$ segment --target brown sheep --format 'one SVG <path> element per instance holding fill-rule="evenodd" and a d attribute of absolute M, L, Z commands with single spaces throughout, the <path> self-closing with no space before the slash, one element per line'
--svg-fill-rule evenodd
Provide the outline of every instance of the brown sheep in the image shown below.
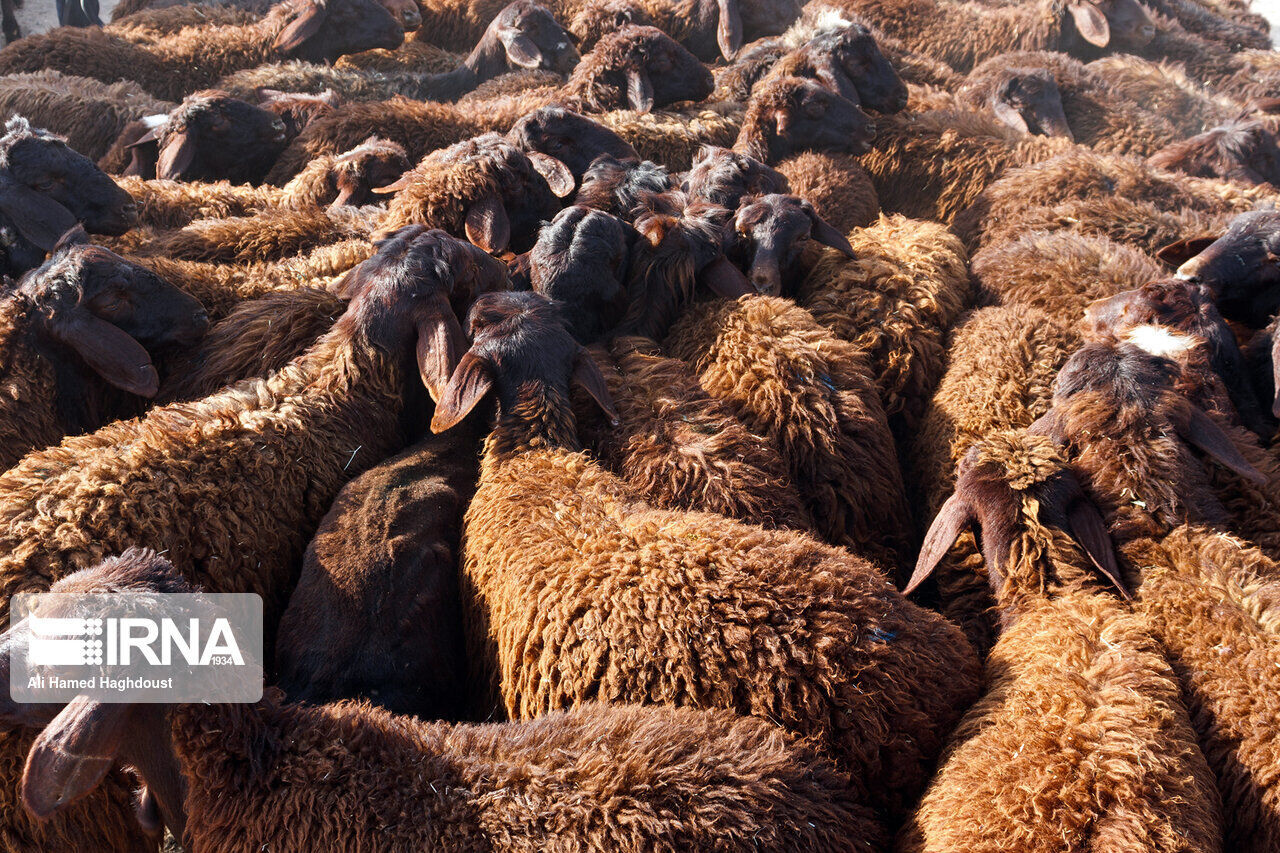
<path fill-rule="evenodd" d="M 120 422 L 33 454 L 0 477 L 4 538 L 0 583 L 6 599 L 17 592 L 42 590 L 60 577 L 134 544 L 163 548 L 180 572 L 209 591 L 255 592 L 263 596 L 269 625 L 283 608 L 292 572 L 325 510 L 345 482 L 404 445 L 408 427 L 426 416 L 426 386 L 438 395 L 464 341 L 449 301 L 451 278 L 440 275 L 456 241 L 439 234 L 409 228 L 381 246 L 380 254 L 350 280 L 351 304 L 335 326 L 301 357 L 266 380 L 246 382 L 200 401 L 155 408 L 139 420 Z M 46 850 L 45 839 L 107 825 L 105 793 L 47 822 L 33 823 L 17 806 L 16 787 L 25 746 L 20 737 L 0 737 L 0 817 L 16 849 Z M 103 849 L 107 843 L 93 843 L 83 849 Z"/>
<path fill-rule="evenodd" d="M 1164 270 L 1152 258 L 1137 250 L 1116 243 L 1105 237 L 1058 231 L 1054 232 L 1033 232 L 1004 242 L 989 244 L 973 255 L 972 272 L 976 285 L 1003 303 L 1020 303 L 1068 320 L 1076 320 L 1089 302 L 1135 288 L 1164 276 Z"/>
<path fill-rule="evenodd" d="M 943 507 L 930 530 L 912 584 L 918 583 L 947 551 L 957 534 L 971 524 L 980 531 L 992 591 L 999 602 L 1003 630 L 987 661 L 987 691 L 960 724 L 937 776 L 898 841 L 899 851 L 1042 851 L 1096 847 L 1114 851 L 1216 852 L 1222 850 L 1222 807 L 1212 774 L 1199 747 L 1172 668 L 1141 618 L 1104 590 L 1111 584 L 1127 599 L 1103 520 L 1050 441 L 1042 437 L 999 431 L 971 448 L 961 464 L 955 493 Z"/>
<path fill-rule="evenodd" d="M 1273 188 L 1280 184 L 1280 146 L 1271 123 L 1258 120 L 1237 120 L 1211 129 L 1195 137 L 1172 143 L 1153 154 L 1148 163 L 1157 168 L 1200 177 L 1221 178 L 1252 186 L 1267 185 Z"/>
<path fill-rule="evenodd" d="M 1234 99 L 1214 92 L 1188 77 L 1183 67 L 1165 62 L 1157 62 L 1130 54 L 1120 53 L 1098 59 L 1085 65 L 1086 69 L 1107 82 L 1112 91 L 1173 123 L 1182 137 L 1195 135 L 1238 115 L 1241 105 Z"/>
<path fill-rule="evenodd" d="M 485 687 L 514 718 L 533 716 L 595 698 L 734 709 L 767 717 L 823 746 L 872 801 L 892 813 L 902 809 L 920 787 L 942 736 L 975 689 L 976 667 L 967 647 L 953 626 L 901 599 L 872 564 L 799 533 L 761 529 L 705 513 L 673 513 L 652 508 L 580 451 L 567 393 L 572 374 L 609 414 L 613 407 L 595 364 L 559 324 L 552 306 L 535 293 L 488 294 L 474 305 L 469 322 L 474 341 L 437 408 L 431 427 L 437 432 L 455 423 L 494 390 L 499 424 L 486 442 L 479 487 L 468 511 L 464 541 L 464 609 L 469 650 Z"/>
<path fill-rule="evenodd" d="M 866 152 L 876 127 L 857 106 L 810 80 L 791 77 L 780 77 L 771 81 L 752 96 L 733 150 L 772 166 L 794 154 L 806 151 L 844 151 L 857 154 Z"/>
<path fill-rule="evenodd" d="M 189 347 L 201 339 L 209 320 L 200 303 L 154 274 L 90 243 L 81 227 L 65 234 L 45 264 L 24 276 L 0 302 L 0 361 L 4 366 L 0 383 L 5 388 L 0 409 L 0 469 L 7 470 L 28 452 L 56 445 L 66 436 L 90 432 L 139 408 L 139 398 L 155 397 L 160 381 L 150 353 L 168 347 Z"/>
<path fill-rule="evenodd" d="M 809 853 L 869 853 L 884 847 L 883 831 L 831 763 L 769 723 L 725 711 L 591 704 L 529 722 L 482 726 L 427 723 L 354 702 L 318 706 L 282 703 L 274 690 L 257 703 L 200 705 L 103 704 L 83 695 L 62 706 L 22 706 L 5 699 L 0 711 L 2 722 L 40 732 L 21 783 L 25 808 L 44 819 L 77 807 L 118 761 L 135 766 L 147 789 L 140 811 L 157 830 L 166 825 L 186 848 L 221 853 L 251 849 L 336 850 L 436 849 L 531 853 L 567 842 L 588 849 L 631 851 L 715 849 L 728 853 L 802 851 Z M 135 548 L 62 582 L 59 591 L 189 589 L 165 559 Z M 17 628 L 3 636 L 6 673 L 9 649 L 26 644 Z M 64 750 L 94 756 L 67 763 Z"/>
<path fill-rule="evenodd" d="M 851 548 L 892 572 L 907 559 L 910 522 L 893 441 L 865 355 L 818 324 L 811 314 L 786 299 L 749 295 L 734 302 L 724 300 L 695 306 L 676 322 L 666 340 L 667 352 L 692 364 L 708 394 L 725 402 L 747 428 L 771 441 L 789 467 L 792 479 L 824 540 Z"/>
<path fill-rule="evenodd" d="M 550 186 L 531 158 L 496 133 L 489 133 L 428 155 L 411 171 L 381 190 L 395 192 L 380 226 L 388 230 L 418 223 L 466 238 L 487 252 L 526 251 L 532 247 L 542 221 L 551 217 L 560 208 L 556 194 L 565 195 L 572 191 L 573 179 L 561 162 L 550 160 L 552 179 Z"/>
<path fill-rule="evenodd" d="M 891 426 L 900 438 L 914 432 L 946 367 L 945 334 L 972 300 L 972 288 L 964 251 L 953 234 L 940 225 L 893 216 L 883 217 L 871 227 L 851 231 L 848 240 L 854 256 L 851 260 L 835 252 L 823 252 L 798 287 L 794 298 L 820 323 L 865 354 Z"/>
<path fill-rule="evenodd" d="M 776 163 L 777 171 L 785 177 L 790 187 L 789 191 L 811 203 L 821 216 L 842 233 L 847 233 L 853 229 L 872 226 L 880 216 L 880 201 L 874 183 L 858 158 L 850 154 L 826 151 L 797 153 Z"/>
<path fill-rule="evenodd" d="M 997 430 L 1027 428 L 1051 406 L 1053 380 L 1082 340 L 1079 332 L 1071 322 L 1019 305 L 979 308 L 954 328 L 946 357 L 947 366 L 906 458 L 909 464 L 907 482 L 914 486 L 913 504 L 920 508 L 922 524 L 935 515 L 953 488 L 955 468 L 973 444 Z M 985 652 L 995 640 L 994 603 L 982 559 L 972 536 L 964 533 L 934 575 L 943 614 L 962 627 L 975 648 Z"/>
<path fill-rule="evenodd" d="M 274 7 L 261 21 L 245 25 L 187 29 L 150 45 L 138 45 L 94 29 L 59 28 L 46 34 L 28 37 L 0 56 L 0 74 L 38 71 L 47 69 L 79 74 L 108 82 L 131 78 L 157 97 L 175 100 L 212 85 L 231 72 L 277 58 L 292 56 L 318 61 L 374 47 L 394 47 L 403 41 L 403 30 L 385 9 L 372 0 L 289 0 Z"/>
<path fill-rule="evenodd" d="M 695 57 L 659 29 L 651 27 L 626 26 L 603 38 L 574 70 L 562 93 L 571 106 L 585 112 L 599 112 L 627 108 L 643 113 L 681 101 L 701 101 L 713 91 L 712 75 Z"/>
<path fill-rule="evenodd" d="M 691 199 L 704 201 L 734 211 L 743 197 L 776 193 L 788 193 L 790 189 L 787 177 L 780 172 L 748 155 L 738 153 L 726 148 L 708 145 L 700 148 L 690 169 L 684 176 L 681 188 Z"/>

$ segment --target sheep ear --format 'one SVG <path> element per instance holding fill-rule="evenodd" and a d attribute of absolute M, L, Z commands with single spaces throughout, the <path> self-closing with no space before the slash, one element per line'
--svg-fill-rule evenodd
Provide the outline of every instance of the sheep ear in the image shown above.
<path fill-rule="evenodd" d="M 1220 235 L 1203 235 L 1198 237 L 1180 239 L 1161 248 L 1154 254 L 1157 259 L 1175 269 L 1201 253 L 1217 240 Z"/>
<path fill-rule="evenodd" d="M 93 791 L 111 769 L 123 741 L 132 706 L 125 704 L 105 704 L 81 696 L 71 701 L 44 729 L 32 746 L 27 758 L 21 782 L 21 795 L 25 808 L 38 818 L 44 819 L 73 804 Z"/>
<path fill-rule="evenodd" d="M 774 117 L 775 121 L 775 132 L 778 137 L 786 137 L 790 130 L 792 118 L 789 108 L 782 108 L 775 111 Z"/>
<path fill-rule="evenodd" d="M 78 305 L 67 312 L 61 312 L 50 322 L 50 332 L 55 339 L 74 350 L 96 373 L 113 386 L 143 397 L 152 398 L 158 390 L 158 374 L 147 351 L 132 337 L 116 326 L 95 316 L 85 307 Z"/>
<path fill-rule="evenodd" d="M 88 245 L 90 241 L 89 237 L 83 225 L 77 222 L 74 226 L 67 230 L 58 240 L 52 251 L 56 252 L 74 245 Z"/>
<path fill-rule="evenodd" d="M 194 140 L 188 132 L 183 131 L 172 135 L 160 151 L 157 163 L 157 178 L 164 179 L 179 180 L 192 163 L 196 152 L 196 145 Z"/>
<path fill-rule="evenodd" d="M 1104 48 L 1110 43 L 1110 29 L 1105 14 L 1092 3 L 1085 0 L 1080 0 L 1076 2 L 1070 2 L 1067 7 L 1078 32 L 1089 43 L 1100 48 Z"/>
<path fill-rule="evenodd" d="M 717 27 L 717 40 L 722 56 L 727 60 L 732 60 L 742 46 L 743 40 L 743 26 L 740 8 L 738 0 L 718 0 L 719 17 Z"/>
<path fill-rule="evenodd" d="M 991 101 L 991 106 L 995 114 L 1002 122 L 1023 134 L 1030 134 L 1030 129 L 1022 114 L 1005 102 L 993 97 Z"/>
<path fill-rule="evenodd" d="M 612 426 L 619 425 L 619 416 L 605 380 L 597 364 L 586 349 L 580 347 L 575 360 L 572 376 L 572 380 L 585 389 L 609 419 Z"/>
<path fill-rule="evenodd" d="M 564 198 L 571 194 L 575 188 L 575 181 L 571 171 L 562 161 L 548 155 L 537 152 L 532 152 L 527 155 L 536 171 L 546 179 L 552 191 L 557 197 Z"/>
<path fill-rule="evenodd" d="M 654 94 L 652 84 L 646 72 L 635 67 L 627 70 L 627 96 L 630 107 L 635 111 L 641 113 L 647 113 L 652 111 L 654 104 Z"/>
<path fill-rule="evenodd" d="M 1062 444 L 1065 438 L 1064 428 L 1060 411 L 1055 408 L 1051 407 L 1047 412 L 1027 427 L 1025 432 L 1029 435 L 1038 435 L 1047 437 L 1057 444 Z"/>
<path fill-rule="evenodd" d="M 323 2 L 313 1 L 308 2 L 302 12 L 278 34 L 273 44 L 274 49 L 286 55 L 298 49 L 319 31 L 327 16 L 327 7 Z"/>
<path fill-rule="evenodd" d="M 404 189 L 412 183 L 414 179 L 415 170 L 412 169 L 403 173 L 398 179 L 391 183 L 381 187 L 371 188 L 372 192 L 378 194 L 392 194 Z"/>
<path fill-rule="evenodd" d="M 805 202 L 803 207 L 811 222 L 811 237 L 818 242 L 839 251 L 847 257 L 851 259 L 855 258 L 854 250 L 845 235 L 841 234 L 836 228 L 821 218 L 811 203 Z"/>
<path fill-rule="evenodd" d="M 437 314 L 418 323 L 417 330 L 416 356 L 421 379 L 433 401 L 438 403 L 450 378 L 462 355 L 467 349 L 466 339 L 458 321 L 449 306 L 445 304 Z"/>
<path fill-rule="evenodd" d="M 722 255 L 698 272 L 698 281 L 718 297 L 733 299 L 756 292 L 742 271 Z"/>
<path fill-rule="evenodd" d="M 10 220 L 21 236 L 44 251 L 52 250 L 63 235 L 77 224 L 75 216 L 62 205 L 45 195 L 20 184 L 13 183 L 0 186 L 0 211 Z"/>
<path fill-rule="evenodd" d="M 161 122 L 152 128 L 145 134 L 125 147 L 132 148 L 152 142 L 157 142 L 166 125 L 165 122 Z"/>
<path fill-rule="evenodd" d="M 1184 438 L 1203 452 L 1242 477 L 1258 485 L 1264 485 L 1267 481 L 1267 477 L 1251 465 L 1238 450 L 1225 432 L 1198 407 L 1191 406 L 1191 415 Z"/>
<path fill-rule="evenodd" d="M 1123 598 L 1127 600 L 1132 597 L 1123 580 L 1115 555 L 1113 543 L 1103 517 L 1095 505 L 1088 498 L 1076 501 L 1068 510 L 1067 515 L 1071 535 L 1083 549 L 1093 564 L 1116 588 Z"/>
<path fill-rule="evenodd" d="M 430 425 L 433 433 L 441 433 L 453 427 L 464 419 L 494 386 L 493 370 L 490 363 L 469 350 L 462 357 L 450 377 L 438 402 Z"/>
<path fill-rule="evenodd" d="M 510 221 L 501 200 L 495 195 L 487 195 L 468 208 L 465 220 L 465 233 L 470 242 L 491 254 L 503 251 L 510 241 Z"/>
<path fill-rule="evenodd" d="M 959 494 L 952 494 L 943 505 L 934 519 L 926 535 L 913 574 L 901 594 L 908 595 L 929 577 L 963 530 L 972 520 L 972 512 L 966 501 Z"/>
<path fill-rule="evenodd" d="M 517 27 L 512 26 L 499 28 L 498 37 L 503 46 L 509 61 L 520 68 L 535 69 L 541 66 L 543 59 L 541 52 L 535 43 Z"/>

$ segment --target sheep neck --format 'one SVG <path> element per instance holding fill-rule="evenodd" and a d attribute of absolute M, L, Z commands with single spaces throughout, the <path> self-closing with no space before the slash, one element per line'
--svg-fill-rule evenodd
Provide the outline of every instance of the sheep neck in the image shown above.
<path fill-rule="evenodd" d="M 157 704 L 136 705 L 130 712 L 133 720 L 119 754 L 120 761 L 134 767 L 158 806 L 163 824 L 187 846 L 185 835 L 187 814 L 184 805 L 187 788 L 173 744 L 171 706 Z"/>
<path fill-rule="evenodd" d="M 566 390 L 542 382 L 524 382 L 517 388 L 510 403 L 504 401 L 497 425 L 486 441 L 485 448 L 486 456 L 506 456 L 528 450 L 542 448 L 562 448 L 576 451 L 581 449 L 576 430 L 576 423 Z"/>

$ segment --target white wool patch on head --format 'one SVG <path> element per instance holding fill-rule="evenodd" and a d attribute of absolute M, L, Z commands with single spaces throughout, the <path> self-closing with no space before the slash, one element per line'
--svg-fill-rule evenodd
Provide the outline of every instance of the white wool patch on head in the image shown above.
<path fill-rule="evenodd" d="M 145 116 L 139 119 L 148 130 L 152 130 L 166 123 L 168 119 L 168 114 L 161 114 Z"/>
<path fill-rule="evenodd" d="M 812 3 L 805 7 L 802 15 L 780 38 L 781 44 L 788 52 L 799 48 L 820 35 L 845 29 L 853 22 L 842 9 L 820 3 Z"/>
<path fill-rule="evenodd" d="M 1197 345 L 1199 340 L 1196 336 L 1164 326 L 1151 324 L 1143 324 L 1132 328 L 1125 333 L 1125 341 L 1152 355 L 1172 359 L 1176 359 Z"/>

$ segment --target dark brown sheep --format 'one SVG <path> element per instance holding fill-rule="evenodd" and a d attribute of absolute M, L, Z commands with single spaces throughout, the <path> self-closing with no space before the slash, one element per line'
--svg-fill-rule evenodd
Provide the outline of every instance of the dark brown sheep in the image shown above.
<path fill-rule="evenodd" d="M 381 226 L 390 229 L 418 223 L 466 238 L 486 251 L 498 253 L 509 248 L 520 253 L 532 247 L 540 225 L 561 207 L 552 188 L 528 156 L 496 133 L 489 133 L 430 154 L 413 169 L 382 191 L 395 192 Z M 555 160 L 554 186 L 562 195 L 572 191 L 573 179 L 565 167 Z"/>
<path fill-rule="evenodd" d="M 1177 268 L 1177 277 L 1207 287 L 1212 293 L 1220 310 L 1229 319 L 1242 321 L 1256 328 L 1264 326 L 1280 309 L 1280 211 L 1261 210 L 1241 214 L 1232 220 L 1224 233 L 1191 240 L 1188 250 L 1195 255 Z"/>
<path fill-rule="evenodd" d="M 748 274 L 749 279 L 757 292 L 772 296 L 793 293 L 808 270 L 801 261 L 809 242 L 834 248 L 849 258 L 856 257 L 848 239 L 819 216 L 811 204 L 794 195 L 771 194 L 745 197 L 736 211 L 727 256 Z"/>
<path fill-rule="evenodd" d="M 1280 186 L 1280 145 L 1270 122 L 1254 119 L 1235 121 L 1213 128 L 1192 138 L 1172 143 L 1149 157 L 1150 164 L 1158 168 L 1200 177 L 1216 177 L 1240 182 L 1252 186 L 1261 185 Z"/>
<path fill-rule="evenodd" d="M 795 76 L 811 78 L 860 107 L 884 114 L 898 112 L 906 107 L 908 99 L 907 87 L 889 61 L 880 50 L 873 35 L 867 27 L 858 23 L 852 23 L 841 29 L 819 34 L 797 50 L 785 55 L 770 69 L 769 77 Z"/>
<path fill-rule="evenodd" d="M 619 161 L 640 159 L 634 148 L 611 130 L 596 122 L 558 106 L 550 106 L 540 108 L 519 119 L 507 134 L 510 141 L 526 152 L 538 152 L 559 160 L 570 170 L 576 180 L 580 180 L 597 157 L 607 155 Z"/>
<path fill-rule="evenodd" d="M 593 161 L 582 177 L 581 184 L 574 200 L 576 204 L 602 211 L 629 221 L 656 203 L 653 198 L 673 188 L 673 181 L 665 167 L 648 160 L 642 161 L 633 159 L 619 160 L 607 154 L 602 154 Z"/>
<path fill-rule="evenodd" d="M 698 152 L 690 169 L 684 176 L 681 188 L 691 199 L 700 200 L 734 211 L 743 197 L 790 192 L 787 176 L 750 156 L 717 146 L 703 146 Z"/>
<path fill-rule="evenodd" d="M 678 102 L 704 100 L 714 89 L 711 74 L 695 57 L 664 33 L 653 27 L 626 26 L 602 39 L 574 70 L 563 92 L 564 97 L 585 111 L 600 112 L 628 108 L 642 113 Z"/>
<path fill-rule="evenodd" d="M 464 587 L 468 647 L 486 690 L 514 717 L 534 716 L 594 698 L 734 709 L 768 717 L 824 746 L 871 800 L 891 812 L 902 809 L 922 784 L 942 733 L 973 694 L 976 670 L 966 645 L 952 626 L 899 598 L 872 564 L 796 532 L 753 528 L 712 514 L 659 511 L 639 500 L 636 493 L 580 451 L 568 395 L 571 377 L 582 384 L 607 414 L 614 410 L 603 378 L 585 351 L 564 330 L 550 304 L 536 294 L 490 294 L 477 301 L 468 320 L 474 341 L 435 411 L 432 430 L 449 428 L 493 391 L 499 424 L 486 443 L 479 488 L 466 516 Z"/>
<path fill-rule="evenodd" d="M 397 717 L 360 702 L 315 706 L 282 704 L 274 690 L 254 705 L 104 705 L 82 695 L 64 706 L 24 706 L 4 700 L 0 722 L 40 732 L 22 779 L 23 804 L 42 819 L 72 809 L 93 794 L 116 761 L 134 766 L 148 789 L 140 810 L 155 829 L 166 826 L 189 848 L 220 853 L 250 849 L 486 849 L 500 853 L 534 853 L 569 838 L 592 849 L 627 851 L 715 849 L 728 853 L 802 851 L 874 851 L 884 847 L 883 832 L 842 775 L 809 747 L 796 744 L 769 722 L 741 718 L 727 711 L 587 704 L 531 722 L 484 726 L 455 726 Z M 59 591 L 189 589 L 165 559 L 135 548 L 60 583 Z M 27 644 L 21 626 L 2 636 L 7 672 L 10 652 Z M 388 822 L 370 802 L 395 809 L 396 819 Z M 94 757 L 65 761 L 67 753 Z"/>
<path fill-rule="evenodd" d="M 791 77 L 780 77 L 771 81 L 752 96 L 737 139 L 733 146 L 734 151 L 772 165 L 796 153 L 806 151 L 846 151 L 858 154 L 866 152 L 877 128 L 857 106 L 813 81 Z"/>
<path fill-rule="evenodd" d="M 615 216 L 602 211 L 576 205 L 562 210 L 550 223 L 543 227 L 530 254 L 532 290 L 558 303 L 567 329 L 580 343 L 587 344 L 596 341 L 620 322 L 627 311 L 628 302 L 626 286 L 630 248 L 636 237 L 635 232 Z"/>
<path fill-rule="evenodd" d="M 187 347 L 197 342 L 209 323 L 201 304 L 157 276 L 100 247 L 91 246 L 82 228 L 76 228 L 63 237 L 46 263 L 26 275 L 0 303 L 0 361 L 4 366 L 2 383 L 6 389 L 0 409 L 0 469 L 8 469 L 28 452 L 58 444 L 64 436 L 92 431 L 138 407 L 137 397 L 155 397 L 159 379 L 150 353 L 170 346 Z"/>

